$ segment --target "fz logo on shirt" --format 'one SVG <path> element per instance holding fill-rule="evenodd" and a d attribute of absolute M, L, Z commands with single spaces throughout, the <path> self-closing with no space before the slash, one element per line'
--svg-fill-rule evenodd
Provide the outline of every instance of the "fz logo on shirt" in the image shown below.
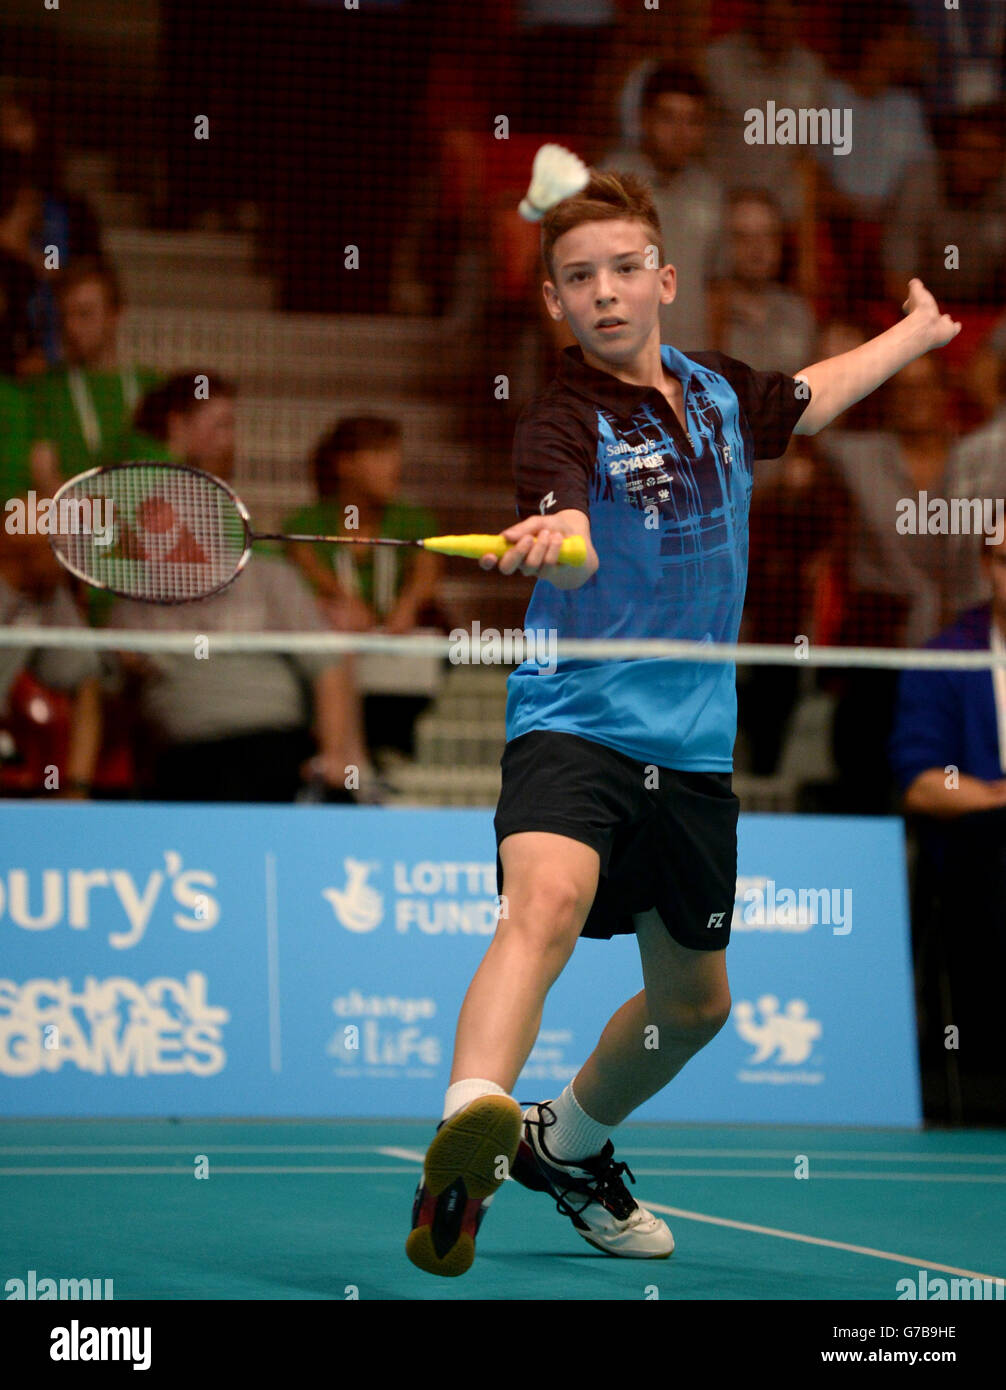
<path fill-rule="evenodd" d="M 539 505 L 540 513 L 544 514 L 550 509 L 556 505 L 556 499 L 553 491 L 549 491 L 541 500 Z"/>
<path fill-rule="evenodd" d="M 712 913 L 707 924 L 707 929 L 714 928 L 722 928 L 725 912 Z"/>

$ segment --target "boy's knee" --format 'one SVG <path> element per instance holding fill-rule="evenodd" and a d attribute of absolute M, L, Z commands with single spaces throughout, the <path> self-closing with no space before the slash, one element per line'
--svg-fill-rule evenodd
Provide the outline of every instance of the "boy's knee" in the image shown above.
<path fill-rule="evenodd" d="M 517 896 L 508 896 L 508 919 L 511 929 L 520 932 L 522 937 L 535 943 L 543 950 L 562 948 L 571 949 L 586 918 L 590 905 L 580 885 L 571 877 L 549 876 L 531 884 Z"/>
<path fill-rule="evenodd" d="M 716 992 L 703 999 L 690 1001 L 672 1000 L 666 1001 L 656 1012 L 654 1020 L 658 1027 L 677 1036 L 684 1036 L 709 1041 L 722 1029 L 729 1017 L 731 1009 L 731 1001 L 729 993 Z"/>

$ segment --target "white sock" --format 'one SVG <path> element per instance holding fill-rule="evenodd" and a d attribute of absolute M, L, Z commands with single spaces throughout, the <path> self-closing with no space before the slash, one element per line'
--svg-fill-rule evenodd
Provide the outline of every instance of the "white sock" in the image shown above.
<path fill-rule="evenodd" d="M 555 1116 L 555 1123 L 544 1128 L 544 1142 L 549 1153 L 559 1159 L 568 1162 L 597 1155 L 603 1148 L 614 1127 L 604 1125 L 596 1121 L 583 1110 L 576 1098 L 570 1083 L 556 1100 L 548 1103 Z"/>
<path fill-rule="evenodd" d="M 507 1091 L 496 1083 L 485 1079 L 473 1078 L 459 1081 L 450 1085 L 446 1091 L 443 1116 L 445 1120 L 465 1106 L 484 1095 L 508 1095 Z"/>

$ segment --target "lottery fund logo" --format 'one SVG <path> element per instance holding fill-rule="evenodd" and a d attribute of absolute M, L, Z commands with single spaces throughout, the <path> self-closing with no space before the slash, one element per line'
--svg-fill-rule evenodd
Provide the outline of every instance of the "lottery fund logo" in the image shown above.
<path fill-rule="evenodd" d="M 754 1003 L 747 1000 L 738 1000 L 733 1011 L 734 1026 L 742 1040 L 754 1048 L 745 1068 L 737 1073 L 739 1081 L 754 1082 L 819 1084 L 824 1078 L 824 1072 L 803 1070 L 802 1065 L 810 1061 L 814 1045 L 822 1036 L 822 1023 L 810 1015 L 807 1001 L 793 998 L 782 1008 L 776 995 L 765 994 Z"/>
<path fill-rule="evenodd" d="M 492 935 L 500 916 L 506 914 L 505 899 L 494 893 L 496 868 L 495 863 L 421 860 L 416 862 L 397 860 L 388 865 L 347 856 L 343 860 L 344 885 L 322 889 L 320 894 L 328 903 L 339 926 L 358 934 L 372 932 L 387 919 L 401 936 L 416 932 L 425 935 Z M 382 883 L 382 870 L 387 870 L 387 894 L 375 887 L 372 879 Z"/>
<path fill-rule="evenodd" d="M 347 857 L 342 861 L 346 883 L 342 889 L 330 888 L 323 891 L 323 896 L 331 905 L 338 921 L 346 929 L 356 933 L 365 933 L 377 928 L 383 917 L 383 896 L 367 882 L 370 873 L 380 867 L 375 861 L 363 861 Z"/>

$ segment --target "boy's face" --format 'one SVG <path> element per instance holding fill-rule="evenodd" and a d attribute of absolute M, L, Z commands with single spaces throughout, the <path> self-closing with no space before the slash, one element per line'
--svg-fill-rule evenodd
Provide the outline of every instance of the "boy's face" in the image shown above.
<path fill-rule="evenodd" d="M 592 356 L 612 366 L 633 361 L 657 330 L 659 305 L 673 302 L 676 292 L 676 273 L 672 264 L 658 265 L 659 254 L 649 229 L 639 220 L 615 220 L 583 223 L 560 236 L 552 247 L 556 279 L 544 282 L 543 291 L 549 315 L 556 321 L 566 319 L 587 360 Z M 602 327 L 602 321 L 617 320 L 617 327 Z"/>

